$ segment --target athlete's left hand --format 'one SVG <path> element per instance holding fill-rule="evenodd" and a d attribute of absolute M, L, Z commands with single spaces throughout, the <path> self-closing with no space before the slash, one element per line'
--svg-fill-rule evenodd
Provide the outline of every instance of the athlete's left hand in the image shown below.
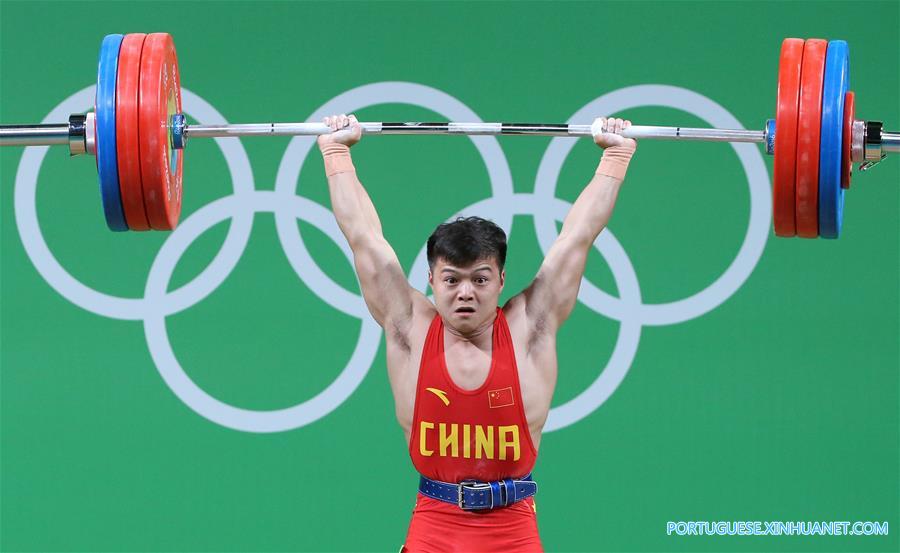
<path fill-rule="evenodd" d="M 591 126 L 592 135 L 595 143 L 603 149 L 615 146 L 630 146 L 633 150 L 636 146 L 635 140 L 621 136 L 622 131 L 632 125 L 630 121 L 617 118 L 607 118 L 601 117 L 595 119 Z"/>

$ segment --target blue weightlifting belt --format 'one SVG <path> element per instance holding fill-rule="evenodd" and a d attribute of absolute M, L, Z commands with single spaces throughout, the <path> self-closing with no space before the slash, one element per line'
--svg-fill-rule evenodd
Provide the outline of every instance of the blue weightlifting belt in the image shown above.
<path fill-rule="evenodd" d="M 465 480 L 457 484 L 433 480 L 423 476 L 420 477 L 419 492 L 428 497 L 456 505 L 465 510 L 481 510 L 498 508 L 507 506 L 537 494 L 537 485 L 531 478 L 530 474 L 517 481 L 511 478 L 490 482 L 481 482 L 473 480 Z"/>

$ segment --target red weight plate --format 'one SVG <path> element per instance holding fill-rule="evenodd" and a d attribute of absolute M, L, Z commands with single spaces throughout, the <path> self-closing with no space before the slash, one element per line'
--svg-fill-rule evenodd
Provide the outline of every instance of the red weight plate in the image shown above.
<path fill-rule="evenodd" d="M 797 124 L 801 68 L 804 40 L 789 38 L 783 41 L 780 55 L 776 115 L 776 134 L 774 150 L 773 201 L 774 229 L 777 236 L 792 236 L 796 235 L 795 210 L 795 184 Z"/>
<path fill-rule="evenodd" d="M 818 209 L 819 157 L 821 130 L 824 72 L 827 41 L 819 39 L 810 39 L 805 42 L 802 64 L 797 139 L 796 184 L 796 235 L 807 238 L 815 238 L 819 236 Z"/>
<path fill-rule="evenodd" d="M 842 163 L 841 186 L 845 189 L 849 189 L 852 175 L 852 167 L 851 148 L 852 138 L 851 134 L 853 121 L 855 116 L 854 92 L 850 91 L 845 94 L 845 97 L 842 142 Z"/>
<path fill-rule="evenodd" d="M 123 40 L 119 52 L 116 87 L 116 144 L 119 175 L 119 184 L 126 223 L 131 230 L 149 230 L 150 226 L 146 215 L 143 197 L 140 157 L 138 111 L 138 94 L 140 79 L 141 54 L 146 34 L 136 33 L 126 35 Z"/>
<path fill-rule="evenodd" d="M 166 33 L 153 33 L 146 37 L 141 57 L 139 102 L 140 158 L 144 203 L 151 228 L 158 230 L 170 230 L 176 227 L 180 213 L 182 196 L 182 161 L 181 151 L 172 148 L 170 138 L 171 116 L 182 111 L 180 85 L 176 53 L 172 36 Z"/>

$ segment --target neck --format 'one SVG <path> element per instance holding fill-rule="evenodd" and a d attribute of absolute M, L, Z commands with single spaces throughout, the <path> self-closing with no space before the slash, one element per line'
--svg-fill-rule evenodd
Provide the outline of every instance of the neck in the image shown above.
<path fill-rule="evenodd" d="M 488 349 L 492 344 L 492 339 L 493 335 L 492 331 L 493 325 L 497 317 L 496 312 L 491 317 L 473 329 L 468 331 L 463 331 L 445 323 L 444 326 L 450 339 L 451 343 L 456 342 L 468 343 L 482 349 Z"/>

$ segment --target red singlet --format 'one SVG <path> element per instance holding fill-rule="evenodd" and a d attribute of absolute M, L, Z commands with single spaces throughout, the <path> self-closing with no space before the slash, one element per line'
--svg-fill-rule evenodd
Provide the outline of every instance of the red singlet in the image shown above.
<path fill-rule="evenodd" d="M 477 390 L 464 390 L 455 385 L 448 373 L 444 355 L 444 324 L 439 314 L 432 321 L 424 345 L 418 379 L 409 454 L 418 472 L 431 479 L 454 483 L 464 480 L 494 481 L 506 478 L 521 478 L 529 474 L 534 466 L 537 454 L 532 442 L 523 406 L 512 339 L 502 310 L 498 308 L 493 328 L 492 364 L 487 379 Z M 533 497 L 506 507 L 482 511 L 463 511 L 457 506 L 418 494 L 403 552 L 491 552 L 495 551 L 540 552 L 542 547 L 538 533 Z"/>

